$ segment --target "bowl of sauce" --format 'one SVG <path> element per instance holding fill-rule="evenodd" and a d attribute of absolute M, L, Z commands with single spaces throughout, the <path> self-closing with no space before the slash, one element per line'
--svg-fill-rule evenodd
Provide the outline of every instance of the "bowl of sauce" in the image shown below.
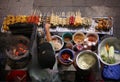
<path fill-rule="evenodd" d="M 64 65 L 69 65 L 73 63 L 75 56 L 74 57 L 74 52 L 70 49 L 66 49 L 68 48 L 64 49 L 63 49 L 59 52 L 58 57 L 59 62 Z"/>
<path fill-rule="evenodd" d="M 87 32 L 85 41 L 87 41 L 88 45 L 91 46 L 93 45 L 94 46 L 98 43 L 99 39 L 99 38 L 98 34 L 94 33 L 88 33 Z"/>
<path fill-rule="evenodd" d="M 74 32 L 73 39 L 74 43 L 77 44 L 83 44 L 84 43 L 85 35 L 83 32 L 76 32 L 75 34 Z"/>
<path fill-rule="evenodd" d="M 107 37 L 109 38 L 104 38 L 106 39 L 102 40 L 98 47 L 98 52 L 99 58 L 102 63 L 106 65 L 115 65 L 120 64 L 120 40 L 118 38 L 114 37 Z"/>

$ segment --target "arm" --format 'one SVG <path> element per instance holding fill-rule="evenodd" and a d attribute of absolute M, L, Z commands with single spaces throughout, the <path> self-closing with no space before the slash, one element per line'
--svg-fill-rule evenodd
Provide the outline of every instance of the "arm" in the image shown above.
<path fill-rule="evenodd" d="M 49 43 L 52 39 L 51 35 L 49 30 L 51 26 L 49 23 L 46 23 L 45 25 L 46 37 L 46 38 Z"/>

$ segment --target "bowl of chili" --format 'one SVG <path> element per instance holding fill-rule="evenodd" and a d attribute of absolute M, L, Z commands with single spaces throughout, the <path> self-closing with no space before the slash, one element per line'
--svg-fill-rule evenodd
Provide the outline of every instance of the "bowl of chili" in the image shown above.
<path fill-rule="evenodd" d="M 98 43 L 99 39 L 99 37 L 97 33 L 87 33 L 86 36 L 87 43 L 92 45 L 96 45 Z"/>
<path fill-rule="evenodd" d="M 58 56 L 58 60 L 61 64 L 65 65 L 69 65 L 73 63 L 75 57 L 74 54 L 73 50 L 69 49 L 65 48 L 67 49 L 63 49 L 59 52 Z"/>

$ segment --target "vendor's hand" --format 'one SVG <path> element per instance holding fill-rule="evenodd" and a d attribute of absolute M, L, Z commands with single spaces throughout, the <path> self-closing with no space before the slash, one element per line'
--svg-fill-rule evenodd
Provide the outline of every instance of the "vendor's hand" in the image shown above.
<path fill-rule="evenodd" d="M 49 30 L 51 26 L 51 24 L 47 23 L 45 25 L 46 35 L 47 41 L 51 41 L 52 40 L 50 32 L 50 30 Z"/>
<path fill-rule="evenodd" d="M 51 26 L 51 24 L 47 23 L 45 25 L 45 30 L 48 31 L 49 31 L 49 30 Z"/>

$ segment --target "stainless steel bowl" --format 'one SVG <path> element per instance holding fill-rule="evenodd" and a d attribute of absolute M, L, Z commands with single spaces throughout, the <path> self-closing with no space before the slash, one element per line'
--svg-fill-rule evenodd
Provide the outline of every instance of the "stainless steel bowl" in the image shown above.
<path fill-rule="evenodd" d="M 99 58 L 100 60 L 103 64 L 106 64 L 106 65 L 115 65 L 120 63 L 120 40 L 114 37 L 109 37 L 109 38 L 106 38 L 99 44 L 99 46 L 98 46 L 98 54 L 99 54 Z M 103 50 L 105 50 L 105 48 L 104 48 L 107 43 L 109 46 L 113 46 L 114 47 L 114 58 L 115 58 L 115 62 L 114 63 L 108 63 L 108 62 L 106 62 L 105 60 L 103 60 L 103 58 L 102 58 L 102 52 L 103 52 Z M 108 58 L 109 56 L 107 56 Z M 117 52 L 116 52 L 117 51 Z M 107 54 L 108 55 L 108 54 Z M 106 55 L 105 55 L 106 56 Z"/>
<path fill-rule="evenodd" d="M 78 54 L 76 58 L 76 63 L 79 68 L 83 70 L 89 70 L 93 68 L 97 65 L 98 61 L 98 59 L 97 54 L 89 50 L 84 50 L 86 51 L 83 51 L 79 53 Z"/>
<path fill-rule="evenodd" d="M 60 36 L 56 35 L 53 35 L 52 38 L 53 49 L 56 51 L 57 51 L 61 50 L 64 45 L 64 41 L 63 40 Z"/>

